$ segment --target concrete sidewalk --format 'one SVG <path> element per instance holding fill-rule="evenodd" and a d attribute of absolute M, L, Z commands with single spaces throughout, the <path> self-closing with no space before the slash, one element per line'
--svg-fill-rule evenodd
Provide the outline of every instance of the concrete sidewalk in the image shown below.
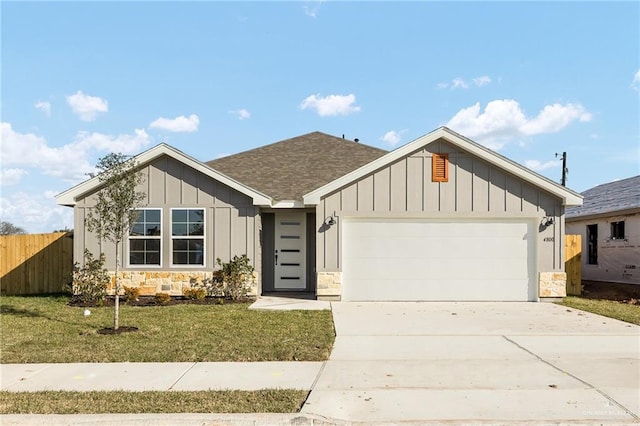
<path fill-rule="evenodd" d="M 107 391 L 116 390 L 141 391 L 243 390 L 279 389 L 295 389 L 310 390 L 322 369 L 323 362 L 200 362 L 196 363 L 84 363 L 62 364 L 0 364 L 0 389 L 14 392 L 48 390 L 73 391 Z"/>

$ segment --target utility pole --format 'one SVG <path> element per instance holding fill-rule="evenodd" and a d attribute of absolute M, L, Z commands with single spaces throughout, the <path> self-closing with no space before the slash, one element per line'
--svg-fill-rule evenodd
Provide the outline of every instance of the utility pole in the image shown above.
<path fill-rule="evenodd" d="M 566 187 L 566 183 L 568 171 L 567 164 L 567 153 L 563 151 L 562 156 L 562 172 L 561 185 Z M 556 155 L 555 153 L 556 159 L 560 154 L 556 153 Z"/>

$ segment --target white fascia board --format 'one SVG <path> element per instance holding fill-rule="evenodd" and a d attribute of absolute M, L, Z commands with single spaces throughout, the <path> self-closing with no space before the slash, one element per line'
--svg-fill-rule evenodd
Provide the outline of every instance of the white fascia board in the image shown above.
<path fill-rule="evenodd" d="M 270 197 L 244 185 L 215 170 L 203 163 L 172 147 L 166 144 L 162 143 L 134 157 L 134 160 L 140 165 L 148 163 L 157 158 L 163 155 L 167 155 L 200 172 L 252 198 L 254 205 L 263 206 L 270 206 L 272 201 Z M 96 188 L 100 185 L 100 181 L 97 176 L 75 186 L 70 189 L 59 194 L 55 198 L 58 205 L 74 206 L 78 197 Z"/>
<path fill-rule="evenodd" d="M 297 200 L 283 200 L 275 202 L 269 207 L 276 209 L 283 208 L 304 208 L 305 206 L 306 205 L 302 202 Z"/>
<path fill-rule="evenodd" d="M 440 139 L 444 140 L 476 156 L 557 196 L 563 200 L 563 205 L 572 206 L 582 205 L 582 196 L 538 174 L 527 168 L 456 133 L 445 127 L 441 127 L 433 131 L 355 170 L 303 196 L 304 203 L 308 205 L 317 205 L 322 197 L 340 188 L 350 184 L 369 174 L 398 160 Z"/>

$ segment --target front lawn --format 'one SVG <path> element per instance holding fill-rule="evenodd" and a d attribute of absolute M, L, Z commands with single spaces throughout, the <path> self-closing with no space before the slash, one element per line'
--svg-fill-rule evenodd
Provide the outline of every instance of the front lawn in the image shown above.
<path fill-rule="evenodd" d="M 640 305 L 608 300 L 590 299 L 579 297 L 565 297 L 561 305 L 605 316 L 634 324 L 640 325 Z"/>
<path fill-rule="evenodd" d="M 42 297 L 0 297 L 1 332 L 0 363 L 136 362 L 269 361 L 316 361 L 328 359 L 334 340 L 333 322 L 330 311 L 262 311 L 248 310 L 248 304 L 155 306 L 151 307 L 121 306 L 120 325 L 138 327 L 139 331 L 114 335 L 103 335 L 96 333 L 99 329 L 112 326 L 113 307 L 90 308 L 91 316 L 83 316 L 84 308 L 70 307 L 66 296 Z"/>

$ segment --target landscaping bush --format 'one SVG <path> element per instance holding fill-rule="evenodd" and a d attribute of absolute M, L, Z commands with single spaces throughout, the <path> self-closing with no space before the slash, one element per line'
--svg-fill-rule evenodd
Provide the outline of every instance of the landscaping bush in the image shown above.
<path fill-rule="evenodd" d="M 245 255 L 240 256 L 235 255 L 229 262 L 223 263 L 219 257 L 216 262 L 221 269 L 218 274 L 222 279 L 224 286 L 224 296 L 233 300 L 238 300 L 246 296 L 254 279 L 253 275 L 254 269 L 249 262 L 249 258 Z"/>
<path fill-rule="evenodd" d="M 155 300 L 157 304 L 162 305 L 167 305 L 171 300 L 171 296 L 167 293 L 156 293 L 155 296 Z"/>
<path fill-rule="evenodd" d="M 190 287 L 192 288 L 186 287 L 188 288 L 183 288 L 182 292 L 184 297 L 191 300 L 202 300 L 206 297 L 207 293 L 208 292 L 204 289 L 206 288 L 198 287 Z"/>
<path fill-rule="evenodd" d="M 107 286 L 111 278 L 107 270 L 104 266 L 106 260 L 105 256 L 102 252 L 98 259 L 94 259 L 93 255 L 89 250 L 85 249 L 84 255 L 85 263 L 82 267 L 76 261 L 72 274 L 72 282 L 70 290 L 75 298 L 81 301 L 82 303 L 100 305 L 102 304 L 106 295 Z"/>
<path fill-rule="evenodd" d="M 201 297 L 195 297 L 196 292 L 204 292 L 205 296 L 220 298 L 225 298 L 237 301 L 247 296 L 249 290 L 254 281 L 254 267 L 250 265 L 249 258 L 245 255 L 239 256 L 235 255 L 229 262 L 222 262 L 220 258 L 216 259 L 217 265 L 221 268 L 212 272 L 212 277 L 206 278 L 199 282 L 193 277 L 190 282 L 190 288 L 187 293 L 183 289 L 183 295 L 188 298 L 197 299 Z"/>
<path fill-rule="evenodd" d="M 124 286 L 124 293 L 125 303 L 127 303 L 134 302 L 139 300 L 140 293 L 140 289 L 137 287 L 130 287 Z"/>

